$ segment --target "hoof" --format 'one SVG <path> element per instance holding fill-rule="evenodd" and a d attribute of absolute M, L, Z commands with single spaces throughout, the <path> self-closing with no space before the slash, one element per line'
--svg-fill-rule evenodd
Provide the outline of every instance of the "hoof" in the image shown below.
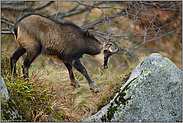
<path fill-rule="evenodd" d="M 90 87 L 90 91 L 91 89 L 94 93 L 98 93 L 102 91 L 94 84 L 91 86 Z"/>
<path fill-rule="evenodd" d="M 76 82 L 71 82 L 71 86 L 74 86 L 76 88 L 81 87 L 81 86 L 78 81 L 74 81 Z"/>

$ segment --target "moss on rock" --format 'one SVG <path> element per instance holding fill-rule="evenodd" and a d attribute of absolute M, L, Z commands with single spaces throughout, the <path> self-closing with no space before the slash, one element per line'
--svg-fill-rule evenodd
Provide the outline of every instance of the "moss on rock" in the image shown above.
<path fill-rule="evenodd" d="M 128 122 L 173 122 L 182 121 L 182 72 L 170 59 L 164 58 L 159 54 L 155 53 L 148 57 L 144 58 L 134 70 L 131 75 L 129 79 L 121 88 L 121 90 L 107 106 L 102 109 L 106 110 L 100 110 L 97 114 L 90 117 L 83 121 L 94 121 L 98 121 Z"/>

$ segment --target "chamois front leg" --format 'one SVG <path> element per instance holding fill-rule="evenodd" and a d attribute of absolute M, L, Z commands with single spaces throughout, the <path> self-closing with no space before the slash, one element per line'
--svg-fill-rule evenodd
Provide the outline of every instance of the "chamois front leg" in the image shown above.
<path fill-rule="evenodd" d="M 80 87 L 81 86 L 77 80 L 75 80 L 74 75 L 72 69 L 72 65 L 69 63 L 64 63 L 67 68 L 69 72 L 70 80 L 71 85 L 75 87 Z"/>
<path fill-rule="evenodd" d="M 100 90 L 94 83 L 90 78 L 85 68 L 81 63 L 78 58 L 77 60 L 73 60 L 72 63 L 75 68 L 84 75 L 88 82 L 90 86 L 91 91 L 92 90 L 96 93 L 102 92 Z"/>

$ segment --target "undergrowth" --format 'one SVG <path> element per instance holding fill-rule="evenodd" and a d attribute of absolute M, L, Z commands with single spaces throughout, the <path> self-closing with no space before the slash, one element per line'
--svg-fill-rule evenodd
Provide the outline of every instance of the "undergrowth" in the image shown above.
<path fill-rule="evenodd" d="M 21 76 L 19 73 L 16 80 L 13 80 L 13 78 L 11 74 L 10 73 L 10 64 L 9 66 L 10 61 L 4 53 L 2 50 L 1 55 L 1 76 L 3 77 L 8 89 L 9 95 L 10 93 L 10 98 L 14 100 L 15 104 L 17 104 L 17 105 L 19 109 L 22 113 L 24 118 L 23 121 L 33 122 L 37 121 L 45 121 L 50 113 L 51 111 L 51 99 L 53 99 L 51 88 L 39 82 L 37 77 L 35 76 L 37 75 L 32 76 L 29 81 L 25 81 Z M 17 67 L 18 72 L 21 69 L 19 64 Z"/>
<path fill-rule="evenodd" d="M 121 86 L 125 83 L 134 67 L 131 67 L 127 70 L 125 72 L 116 74 L 115 70 L 109 66 L 109 69 L 104 71 L 100 70 L 93 69 L 87 69 L 89 75 L 96 85 L 100 88 L 101 92 L 99 93 L 93 93 L 89 88 L 88 83 L 85 78 L 82 74 L 75 70 L 74 71 L 75 78 L 76 78 L 82 86 L 79 88 L 75 88 L 70 85 L 69 75 L 67 69 L 63 67 L 61 70 L 58 70 L 43 60 L 44 65 L 40 64 L 40 60 L 39 56 L 36 61 L 31 65 L 29 72 L 29 81 L 25 81 L 22 76 L 22 60 L 20 59 L 17 63 L 17 78 L 14 82 L 12 76 L 10 73 L 10 59 L 9 61 L 10 54 L 4 50 L 1 49 L 1 74 L 4 79 L 8 89 L 10 96 L 15 102 L 22 113 L 24 117 L 23 121 L 32 122 L 44 122 L 48 120 L 55 122 L 80 122 L 86 118 L 100 110 L 103 106 L 107 105 L 114 96 Z"/>

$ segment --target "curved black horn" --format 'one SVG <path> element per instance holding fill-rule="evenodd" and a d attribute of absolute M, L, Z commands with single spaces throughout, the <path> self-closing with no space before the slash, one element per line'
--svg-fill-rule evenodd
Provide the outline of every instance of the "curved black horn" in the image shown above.
<path fill-rule="evenodd" d="M 110 40 L 110 42 L 111 42 L 118 48 L 110 53 L 114 54 L 117 53 L 119 50 L 119 45 L 116 44 L 116 42 Z"/>

